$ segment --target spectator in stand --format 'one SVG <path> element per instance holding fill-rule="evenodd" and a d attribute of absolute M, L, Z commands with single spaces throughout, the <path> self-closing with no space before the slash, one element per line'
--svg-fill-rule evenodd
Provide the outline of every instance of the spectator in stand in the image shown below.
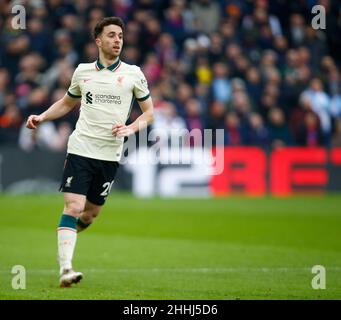
<path fill-rule="evenodd" d="M 222 60 L 223 51 L 224 51 L 223 40 L 222 36 L 219 33 L 215 32 L 210 35 L 210 46 L 208 52 L 208 54 L 209 60 L 211 64 L 215 64 L 221 62 Z"/>
<path fill-rule="evenodd" d="M 141 64 L 139 62 L 141 59 L 141 52 L 134 46 L 125 46 L 122 51 L 122 60 L 129 64 L 137 65 Z M 91 60 L 93 61 L 97 59 L 98 58 Z"/>
<path fill-rule="evenodd" d="M 203 123 L 205 124 L 205 120 L 208 118 L 209 110 L 209 105 L 210 101 L 209 94 L 209 88 L 207 85 L 201 84 L 197 84 L 194 89 L 195 91 L 195 96 L 198 100 L 200 104 L 200 108 L 202 112 Z"/>
<path fill-rule="evenodd" d="M 313 112 L 312 107 L 310 100 L 306 97 L 301 96 L 300 100 L 299 101 L 299 105 L 293 109 L 288 118 L 289 126 L 296 142 L 298 141 L 298 137 L 300 133 L 302 125 L 304 122 L 304 118 L 306 113 Z"/>
<path fill-rule="evenodd" d="M 59 59 L 55 61 L 55 62 L 50 68 L 45 71 L 42 78 L 42 82 L 50 91 L 60 84 L 63 85 L 64 89 L 68 89 L 69 80 L 68 82 L 67 77 L 71 75 L 71 77 L 74 70 L 73 66 L 66 60 L 62 59 Z"/>
<path fill-rule="evenodd" d="M 61 19 L 61 29 L 66 30 L 69 34 L 72 40 L 73 45 L 75 49 L 78 53 L 81 52 L 84 47 L 86 43 L 89 43 L 88 35 L 82 31 L 80 20 L 80 19 L 76 14 L 72 13 L 68 13 L 64 15 L 63 15 Z"/>
<path fill-rule="evenodd" d="M 175 2 L 172 2 L 170 6 L 165 12 L 165 19 L 163 25 L 163 29 L 165 33 L 167 33 L 171 34 L 173 38 L 178 45 L 181 45 L 186 36 L 185 25 L 182 14 L 183 7 Z"/>
<path fill-rule="evenodd" d="M 332 137 L 331 143 L 332 147 L 341 147 L 341 118 L 338 118 L 335 125 L 335 131 Z"/>
<path fill-rule="evenodd" d="M 283 90 L 283 99 L 287 105 L 296 105 L 300 95 L 303 89 L 301 88 L 300 83 L 298 68 L 299 68 L 299 57 L 297 51 L 293 49 L 289 49 L 286 54 L 286 62 L 283 68 L 283 76 L 284 78 L 282 90 Z"/>
<path fill-rule="evenodd" d="M 29 98 L 31 93 L 34 89 L 38 89 L 43 83 L 43 75 L 41 71 L 43 68 L 45 62 L 39 54 L 35 53 L 30 53 L 30 54 L 23 56 L 20 62 L 20 72 L 16 75 L 15 80 L 15 91 L 17 98 L 18 106 L 23 110 L 27 108 L 29 103 Z"/>
<path fill-rule="evenodd" d="M 225 50 L 226 63 L 229 65 L 230 71 L 230 75 L 231 77 L 235 77 L 236 62 L 238 58 L 242 55 L 242 51 L 240 45 L 239 45 L 236 43 L 230 43 L 226 45 Z"/>
<path fill-rule="evenodd" d="M 148 47 L 146 48 L 151 48 L 155 47 L 158 43 L 161 32 L 162 31 L 160 22 L 157 18 L 153 17 L 152 17 L 145 22 L 145 27 L 143 31 L 144 46 Z M 138 35 L 139 31 L 138 27 L 136 30 L 136 25 L 129 23 L 131 24 L 128 24 L 130 28 L 129 32 L 133 32 L 131 34 L 127 36 L 132 38 L 128 44 L 131 46 L 138 43 Z M 136 37 L 134 39 L 131 37 Z"/>
<path fill-rule="evenodd" d="M 228 78 L 228 69 L 227 65 L 221 62 L 220 62 L 213 64 L 213 78 L 211 84 L 212 96 L 214 100 L 220 101 L 226 104 L 230 102 L 232 91 L 230 82 Z"/>
<path fill-rule="evenodd" d="M 48 104 L 49 100 L 49 92 L 47 87 L 37 87 L 30 92 L 28 96 L 27 104 L 27 108 L 23 112 L 25 116 L 32 113 L 34 114 L 38 114 L 42 112 L 46 109 L 46 105 Z"/>
<path fill-rule="evenodd" d="M 252 66 L 247 71 L 245 76 L 246 78 L 246 87 L 247 91 L 249 94 L 252 101 L 252 104 L 259 107 L 262 88 L 262 81 L 260 73 L 256 67 Z"/>
<path fill-rule="evenodd" d="M 240 120 L 236 112 L 230 111 L 232 112 L 228 112 L 225 116 L 224 139 L 224 144 L 227 146 L 239 146 L 245 144 L 245 133 L 242 128 L 240 122 Z"/>
<path fill-rule="evenodd" d="M 210 106 L 209 109 L 208 116 L 206 119 L 205 128 L 210 129 L 212 129 L 213 133 L 213 141 L 215 141 L 216 134 L 216 130 L 219 129 L 224 129 L 225 125 L 225 117 L 226 109 L 225 105 L 221 102 L 217 101 L 213 101 Z"/>
<path fill-rule="evenodd" d="M 307 25 L 305 29 L 305 35 L 304 46 L 307 47 L 310 52 L 311 58 L 311 63 L 313 70 L 317 70 L 320 64 L 322 58 L 327 52 L 327 46 L 325 33 L 320 30 L 316 30 L 314 29 L 309 25 Z"/>
<path fill-rule="evenodd" d="M 54 39 L 56 47 L 55 54 L 56 54 L 56 58 L 59 58 L 67 60 L 72 66 L 76 66 L 77 62 L 78 62 L 79 56 L 76 50 L 75 51 L 73 40 L 69 31 L 65 29 L 59 29 L 55 34 L 55 39 Z"/>
<path fill-rule="evenodd" d="M 286 53 L 288 49 L 288 41 L 286 37 L 282 36 L 275 36 L 273 40 L 273 48 L 276 53 L 277 53 L 278 59 L 278 64 L 279 70 L 281 73 L 282 75 L 283 71 L 283 67 L 285 66 L 285 61 Z"/>
<path fill-rule="evenodd" d="M 144 42 L 140 48 L 141 51 L 149 51 L 150 47 L 149 46 L 153 47 L 157 44 L 157 40 L 159 37 L 159 27 L 160 29 L 159 23 L 157 27 L 157 31 L 153 30 L 151 31 L 148 29 L 144 30 L 146 29 L 141 30 L 141 27 L 137 21 L 132 20 L 127 22 L 124 43 L 124 47 L 134 46 L 139 48 L 140 44 L 140 37 L 146 38 L 146 42 L 142 41 Z M 147 20 L 146 25 L 150 26 L 149 25 L 150 21 L 151 21 L 155 18 L 152 18 Z M 157 35 L 148 33 L 151 32 L 157 32 Z M 152 40 L 152 42 L 148 42 L 148 40 L 150 36 Z M 144 33 L 142 35 L 142 32 L 146 32 Z"/>
<path fill-rule="evenodd" d="M 199 129 L 201 132 L 204 128 L 202 121 L 202 112 L 201 108 L 200 103 L 196 98 L 190 98 L 190 99 L 186 101 L 185 108 L 185 120 L 187 128 L 190 132 L 193 129 Z"/>
<path fill-rule="evenodd" d="M 221 24 L 219 30 L 219 34 L 223 37 L 223 41 L 225 46 L 229 43 L 237 43 L 238 41 L 237 29 L 234 22 L 230 20 L 223 20 Z"/>
<path fill-rule="evenodd" d="M 231 110 L 235 111 L 238 115 L 242 122 L 244 124 L 248 123 L 248 119 L 249 115 L 252 110 L 252 109 L 249 98 L 246 91 L 240 90 L 236 91 L 234 91 L 232 100 L 230 106 Z"/>
<path fill-rule="evenodd" d="M 98 53 L 96 44 L 92 41 L 93 42 L 89 42 L 85 43 L 83 52 L 83 56 L 81 57 L 81 61 L 85 63 L 89 63 L 96 60 L 98 56 Z"/>
<path fill-rule="evenodd" d="M 249 129 L 247 133 L 247 136 L 246 141 L 248 145 L 261 147 L 268 148 L 269 144 L 269 132 L 265 125 L 263 120 L 261 116 L 257 113 L 254 112 L 249 115 Z"/>
<path fill-rule="evenodd" d="M 185 110 L 187 102 L 194 97 L 193 88 L 189 84 L 185 82 L 180 82 L 176 90 L 176 99 L 174 99 L 174 104 L 176 105 L 177 111 L 178 114 L 183 117 L 186 117 L 186 110 Z"/>
<path fill-rule="evenodd" d="M 210 85 L 213 77 L 213 75 L 208 59 L 205 57 L 199 57 L 196 64 L 195 71 L 197 79 L 198 82 L 202 84 L 209 85 Z"/>
<path fill-rule="evenodd" d="M 269 112 L 268 120 L 269 136 L 271 148 L 274 149 L 278 148 L 292 145 L 293 141 L 289 128 L 286 122 L 284 112 L 279 108 L 272 108 Z"/>
<path fill-rule="evenodd" d="M 160 62 L 162 66 L 164 66 L 171 62 L 175 61 L 177 56 L 177 47 L 174 41 L 174 39 L 172 35 L 168 33 L 162 33 L 160 36 L 158 43 L 156 47 L 156 51 L 159 57 Z"/>
<path fill-rule="evenodd" d="M 143 64 L 142 68 L 146 78 L 149 84 L 152 85 L 156 82 L 160 80 L 162 68 L 158 60 L 158 56 L 154 53 L 149 53 L 146 57 L 145 63 Z"/>
<path fill-rule="evenodd" d="M 183 66 L 183 69 L 184 75 L 186 79 L 189 83 L 194 84 L 196 81 L 196 77 L 193 70 L 196 62 L 196 58 L 198 50 L 198 44 L 196 40 L 192 38 L 188 38 L 184 43 L 183 48 L 183 50 L 180 54 L 180 60 Z"/>
<path fill-rule="evenodd" d="M 161 107 L 155 110 L 154 115 L 154 120 L 152 128 L 156 130 L 151 131 L 157 136 L 161 136 L 161 146 L 165 147 L 169 145 L 174 137 L 178 137 L 180 135 L 185 135 L 186 125 L 185 120 L 177 114 L 175 105 L 172 102 L 164 101 Z M 157 137 L 153 137 L 154 140 Z"/>
<path fill-rule="evenodd" d="M 4 109 L 5 105 L 5 96 L 8 90 L 8 87 L 10 83 L 10 77 L 9 73 L 5 68 L 1 68 L 0 71 L 0 115 L 1 115 Z"/>
<path fill-rule="evenodd" d="M 0 33 L 1 51 L 0 50 L 2 60 L 1 67 L 5 67 L 7 69 L 14 79 L 19 70 L 18 66 L 22 57 L 29 52 L 30 42 L 29 37 L 25 34 L 18 32 L 14 32 L 11 26 L 11 22 L 12 18 L 9 16 L 5 23 L 5 27 L 1 30 L 2 32 Z"/>
<path fill-rule="evenodd" d="M 17 142 L 19 134 L 19 129 L 23 121 L 20 110 L 16 104 L 12 103 L 11 104 L 5 105 L 3 113 L 0 116 L 0 144 L 12 144 Z"/>
<path fill-rule="evenodd" d="M 243 27 L 250 29 L 256 29 L 260 30 L 262 27 L 267 26 L 270 32 L 270 37 L 277 36 L 282 36 L 282 30 L 281 26 L 280 21 L 276 15 L 269 14 L 269 0 L 256 0 L 254 2 L 253 15 L 246 15 L 243 20 Z"/>
<path fill-rule="evenodd" d="M 47 60 L 50 60 L 52 57 L 52 47 L 51 38 L 48 32 L 44 26 L 43 21 L 39 18 L 33 18 L 28 21 L 27 26 L 28 28 L 27 35 L 29 39 L 30 47 L 30 51 L 38 53 Z"/>
<path fill-rule="evenodd" d="M 188 130 L 190 131 L 191 135 L 189 143 L 190 146 L 195 146 L 196 144 L 200 144 L 197 146 L 202 146 L 203 140 L 202 138 L 203 134 L 204 127 L 203 127 L 200 104 L 198 100 L 194 98 L 191 98 L 186 102 L 185 107 L 186 112 L 185 119 L 186 125 Z"/>
<path fill-rule="evenodd" d="M 322 57 L 318 74 L 319 74 L 319 78 L 321 79 L 323 83 L 328 83 L 330 79 L 330 77 L 334 71 L 338 71 L 334 60 L 331 56 L 325 55 L 326 56 Z M 326 89 L 332 94 L 336 92 L 333 91 L 338 88 L 332 87 Z"/>
<path fill-rule="evenodd" d="M 42 150 L 57 151 L 61 152 L 65 150 L 67 144 L 68 138 L 72 131 L 70 124 L 66 122 L 62 122 L 58 127 L 51 121 L 42 123 L 38 129 L 34 131 L 27 129 L 25 125 L 22 126 L 19 135 L 19 147 L 23 150 L 29 152 L 37 148 Z"/>
<path fill-rule="evenodd" d="M 341 118 L 341 92 L 339 93 L 340 94 L 336 94 L 332 97 L 331 102 L 331 113 L 334 119 L 336 119 Z M 341 88 L 340 90 L 341 91 Z"/>
<path fill-rule="evenodd" d="M 295 13 L 290 16 L 290 21 L 289 34 L 288 36 L 290 40 L 291 46 L 296 47 L 300 46 L 304 42 L 305 32 L 305 24 L 304 17 L 297 13 Z"/>
<path fill-rule="evenodd" d="M 310 85 L 302 94 L 302 98 L 306 99 L 311 103 L 312 109 L 318 116 L 321 124 L 321 128 L 325 137 L 327 143 L 329 139 L 331 131 L 331 106 L 330 99 L 326 92 L 324 91 L 322 82 L 319 78 L 315 78 L 311 80 Z"/>
<path fill-rule="evenodd" d="M 304 118 L 297 136 L 297 144 L 301 146 L 313 147 L 322 146 L 324 142 L 322 133 L 317 115 L 313 112 L 310 111 L 305 113 Z"/>
<path fill-rule="evenodd" d="M 247 131 L 249 126 L 249 115 L 252 110 L 251 104 L 246 88 L 245 82 L 241 79 L 236 78 L 231 80 L 232 88 L 232 96 L 231 101 L 229 104 L 229 109 L 237 113 L 238 117 L 239 117 L 240 125 L 243 131 Z"/>
<path fill-rule="evenodd" d="M 191 2 L 191 10 L 194 16 L 196 28 L 197 31 L 202 32 L 208 33 L 219 30 L 218 29 L 221 18 L 221 15 L 219 5 L 216 0 L 198 0 Z"/>
<path fill-rule="evenodd" d="M 271 80 L 271 76 L 275 73 L 278 73 L 276 66 L 278 58 L 276 53 L 272 50 L 265 50 L 262 55 L 261 58 L 259 68 L 262 78 L 265 82 Z"/>

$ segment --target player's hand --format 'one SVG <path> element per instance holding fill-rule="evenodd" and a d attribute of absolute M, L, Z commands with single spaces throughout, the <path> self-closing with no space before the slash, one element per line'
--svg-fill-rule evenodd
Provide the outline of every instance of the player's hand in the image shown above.
<path fill-rule="evenodd" d="M 30 115 L 27 120 L 26 125 L 27 128 L 32 129 L 36 129 L 38 125 L 44 121 L 44 117 L 41 115 Z"/>
<path fill-rule="evenodd" d="M 116 137 L 124 137 L 132 135 L 135 132 L 130 127 L 123 124 L 114 124 L 112 128 L 112 135 Z"/>

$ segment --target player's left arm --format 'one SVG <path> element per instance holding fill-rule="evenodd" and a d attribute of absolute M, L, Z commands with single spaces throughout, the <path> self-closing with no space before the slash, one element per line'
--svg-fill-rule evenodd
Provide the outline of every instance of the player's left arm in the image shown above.
<path fill-rule="evenodd" d="M 141 109 L 142 113 L 134 122 L 129 125 L 121 124 L 117 124 L 113 125 L 112 132 L 113 136 L 122 137 L 131 135 L 138 131 L 143 129 L 150 125 L 153 121 L 154 120 L 153 109 L 153 103 L 151 97 L 146 98 L 148 99 L 142 101 L 138 101 L 138 103 Z"/>

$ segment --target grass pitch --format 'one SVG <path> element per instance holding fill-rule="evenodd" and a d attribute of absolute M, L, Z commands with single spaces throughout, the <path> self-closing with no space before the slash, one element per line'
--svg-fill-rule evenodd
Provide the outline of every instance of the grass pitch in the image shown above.
<path fill-rule="evenodd" d="M 252 199 L 246 198 L 194 199 L 136 199 L 129 195 L 112 194 L 96 222 L 87 230 L 79 234 L 74 260 L 74 269 L 83 272 L 85 277 L 80 284 L 68 289 L 59 289 L 58 284 L 56 229 L 62 209 L 62 194 L 54 195 L 0 196 L 0 299 L 341 299 L 341 197 L 337 195 L 321 197 L 300 197 L 284 199 L 266 198 Z M 15 264 L 26 267 L 26 290 L 13 290 L 11 284 L 14 275 L 10 271 Z M 314 275 L 311 270 L 314 265 L 323 265 L 326 269 L 326 290 L 313 290 L 311 284 Z"/>

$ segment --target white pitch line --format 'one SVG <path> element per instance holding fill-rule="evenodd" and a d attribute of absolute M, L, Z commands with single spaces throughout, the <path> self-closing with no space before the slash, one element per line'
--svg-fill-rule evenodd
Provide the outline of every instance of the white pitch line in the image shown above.
<path fill-rule="evenodd" d="M 246 272 L 260 272 L 264 273 L 273 272 L 289 272 L 293 271 L 310 272 L 312 268 L 306 267 L 242 267 L 220 268 L 208 268 L 202 267 L 204 268 L 116 268 L 109 269 L 101 268 L 82 269 L 81 272 L 95 273 L 102 272 L 125 273 L 160 273 L 165 272 L 170 273 L 174 272 L 175 273 L 223 273 Z M 27 273 L 58 273 L 58 268 L 54 269 L 26 269 Z M 330 267 L 326 267 L 326 271 L 341 271 L 341 267 L 337 266 Z M 11 273 L 11 270 L 0 269 L 0 273 Z"/>

